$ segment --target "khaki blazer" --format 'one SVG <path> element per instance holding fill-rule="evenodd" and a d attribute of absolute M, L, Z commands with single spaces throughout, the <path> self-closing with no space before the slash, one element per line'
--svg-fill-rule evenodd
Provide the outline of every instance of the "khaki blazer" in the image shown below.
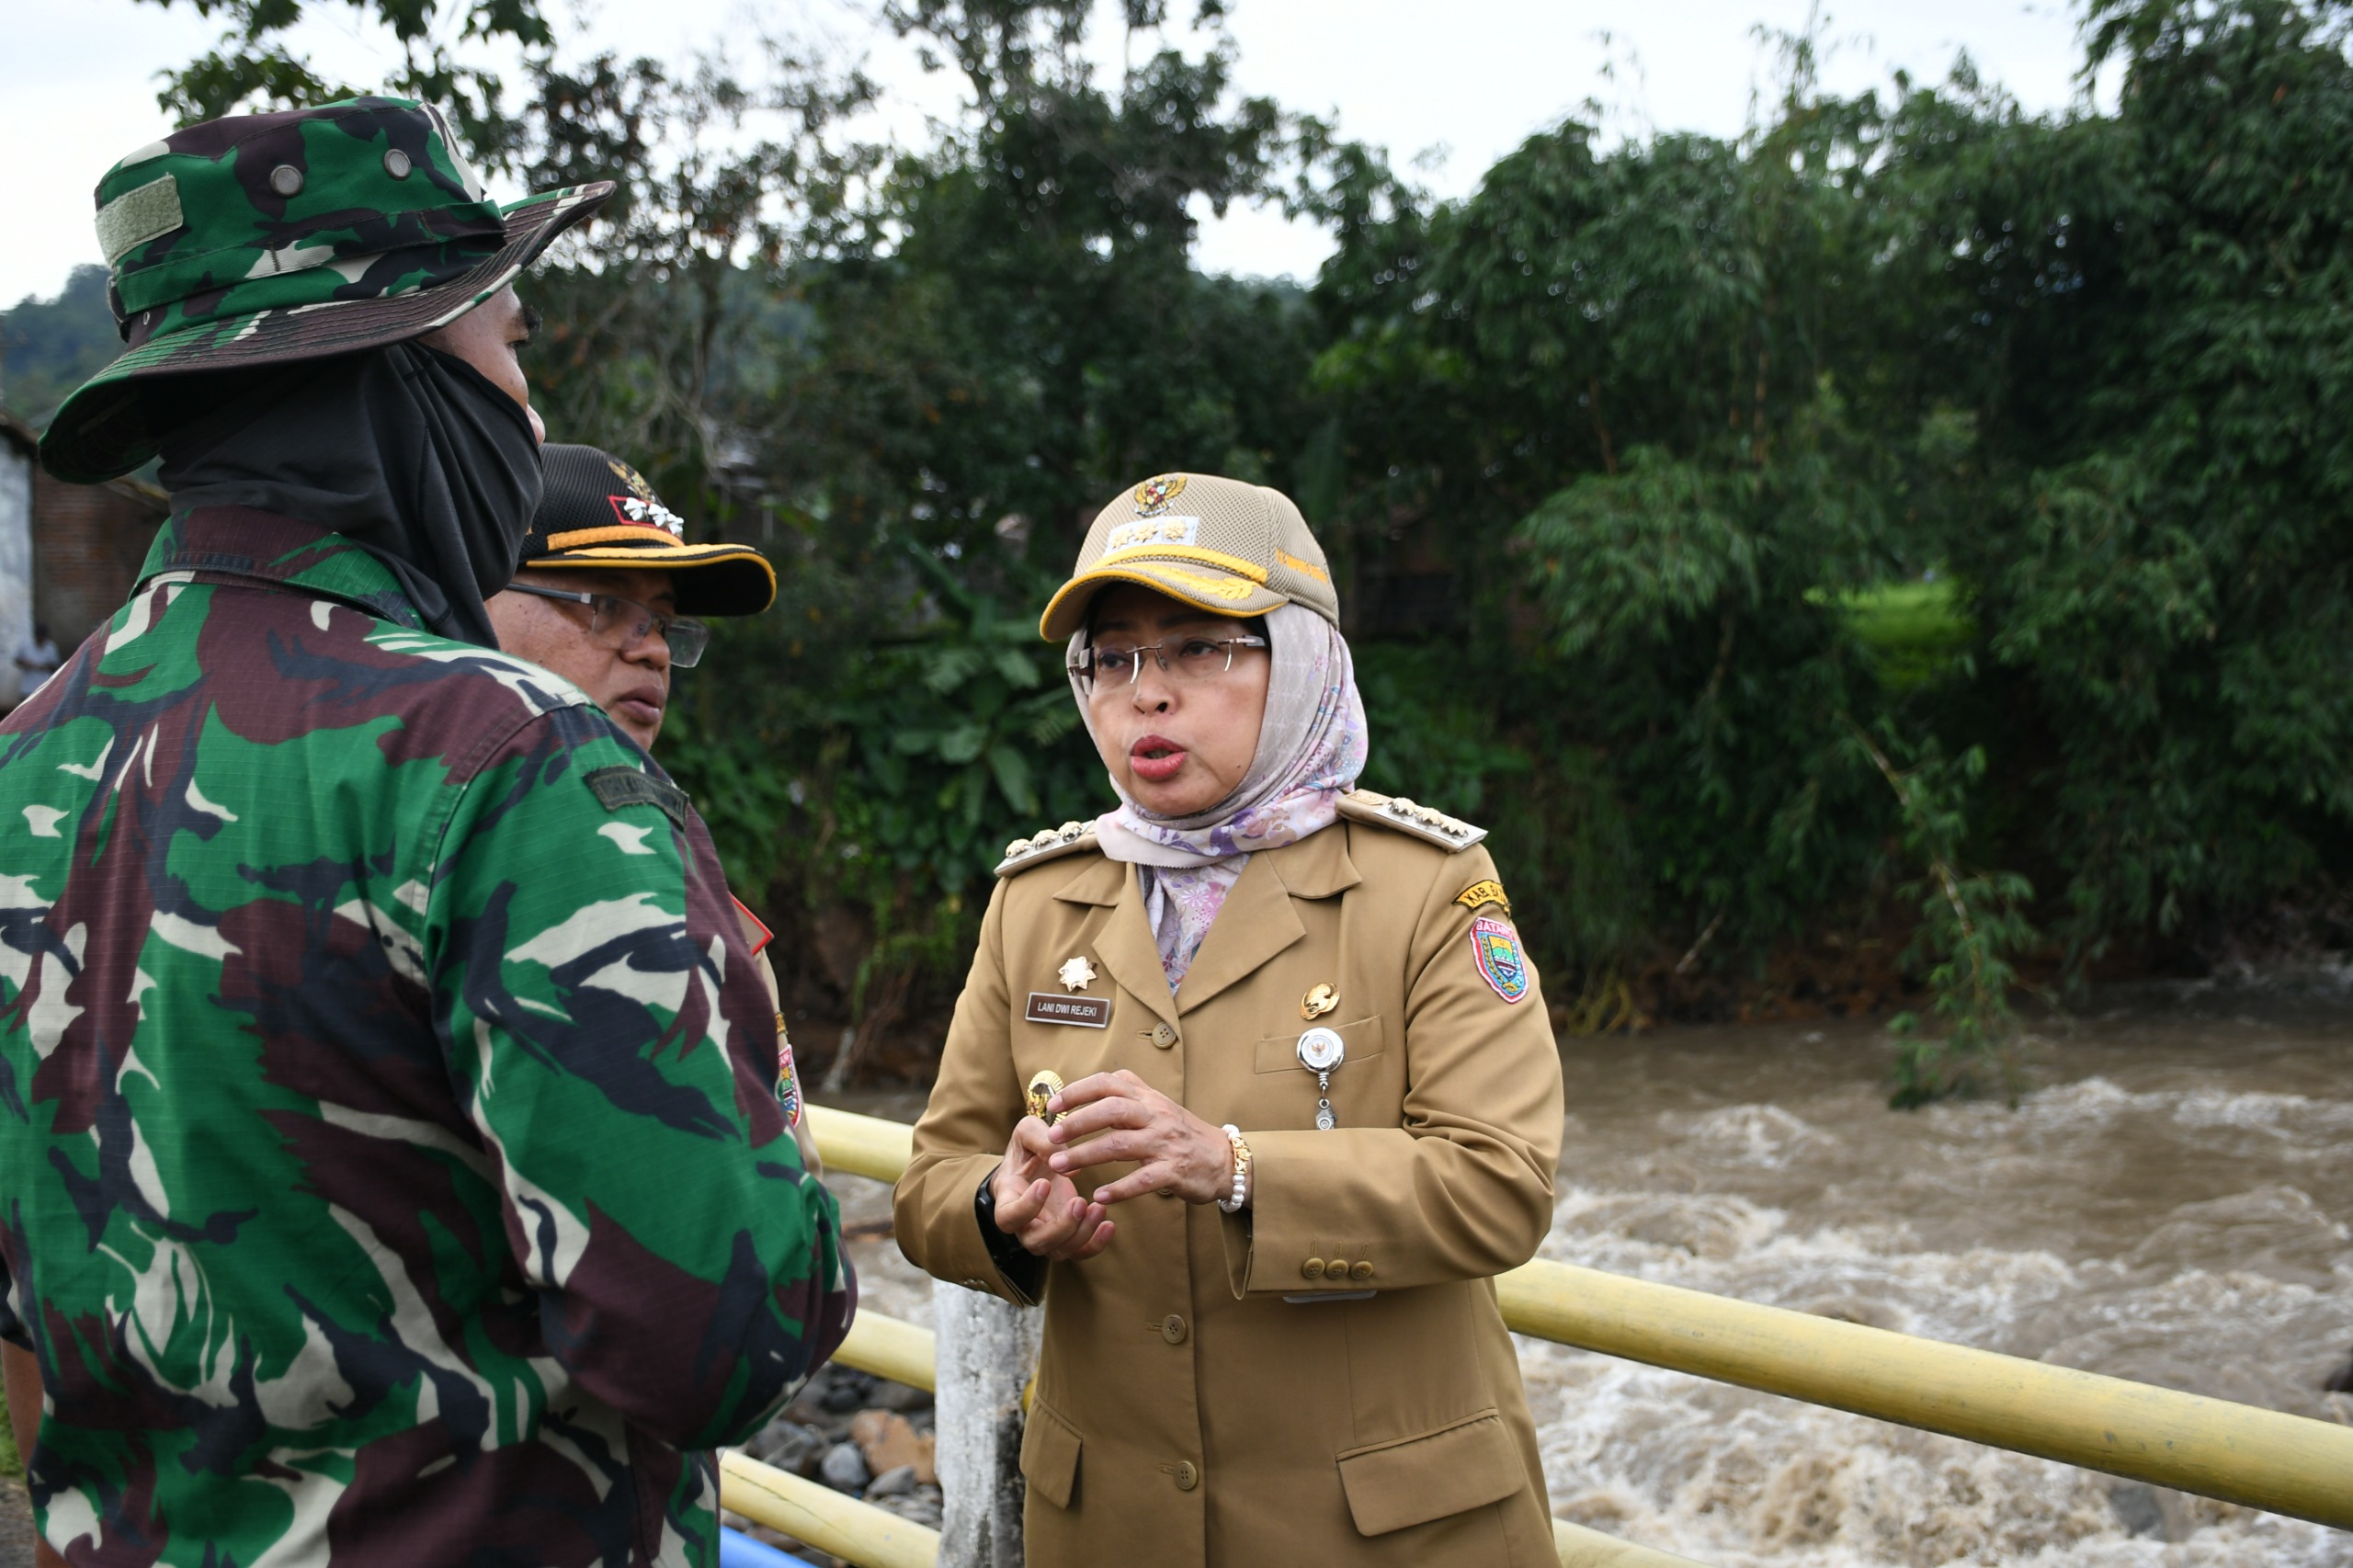
<path fill-rule="evenodd" d="M 1532 971 L 1514 1002 L 1504 908 L 1457 901 L 1496 875 L 1484 848 L 1452 849 L 1377 818 L 1381 797 L 1358 793 L 1333 826 L 1250 858 L 1173 1000 L 1144 915 L 1135 868 L 1102 858 L 1089 838 L 1007 866 L 994 896 L 895 1207 L 896 1234 L 909 1259 L 937 1277 L 1017 1301 L 992 1261 L 974 1215 L 975 1192 L 999 1162 L 1032 1073 L 1049 1067 L 1067 1081 L 1123 1066 L 1212 1124 L 1236 1123 L 1255 1153 L 1253 1207 L 1234 1217 L 1168 1198 L 1142 1198 L 1114 1210 L 1120 1232 L 1103 1255 L 1046 1273 L 1044 1348 L 1023 1451 L 1028 1560 L 1038 1566 L 1305 1563 L 1548 1565 L 1556 1561 L 1537 1443 L 1491 1277 L 1529 1259 L 1548 1228 L 1563 1120 L 1560 1062 Z M 1316 1131 L 1317 1081 L 1295 1058 L 1306 993 L 1331 983 L 1338 1006 L 1316 1020 L 1342 1035 L 1347 1054 L 1329 1088 L 1338 1128 Z M 1108 1028 L 1030 1022 L 1029 994 L 1066 1000 L 1061 966 L 1082 956 L 1100 975 L 1083 994 L 1109 998 Z M 1490 966 L 1503 959 L 1500 985 L 1482 972 L 1473 920 L 1483 920 Z M 1081 1173 L 1082 1192 L 1132 1167 Z"/>

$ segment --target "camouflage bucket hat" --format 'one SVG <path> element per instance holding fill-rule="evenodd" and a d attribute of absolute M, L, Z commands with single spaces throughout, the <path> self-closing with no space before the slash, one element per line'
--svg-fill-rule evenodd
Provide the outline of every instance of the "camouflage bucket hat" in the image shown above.
<path fill-rule="evenodd" d="M 127 351 L 72 394 L 41 439 L 41 461 L 59 479 L 93 483 L 125 473 L 151 458 L 161 432 L 144 393 L 153 379 L 331 357 L 413 338 L 445 325 L 510 284 L 562 232 L 589 215 L 614 188 L 606 181 L 545 193 L 506 206 L 491 201 L 439 111 L 404 99 L 369 96 L 306 109 L 221 119 L 184 129 L 119 161 L 97 187 L 97 233 L 110 271 L 109 300 Z"/>
<path fill-rule="evenodd" d="M 1295 603 L 1337 625 L 1337 597 L 1325 557 L 1295 504 L 1279 491 L 1220 476 L 1165 472 L 1144 482 L 1104 506 L 1089 529 L 1071 578 L 1058 590 L 1041 616 L 1040 634 L 1050 641 L 1063 641 L 1084 624 L 1096 594 L 1114 583 L 1136 583 L 1214 614 L 1240 619 L 1259 616 L 1285 603 Z"/>

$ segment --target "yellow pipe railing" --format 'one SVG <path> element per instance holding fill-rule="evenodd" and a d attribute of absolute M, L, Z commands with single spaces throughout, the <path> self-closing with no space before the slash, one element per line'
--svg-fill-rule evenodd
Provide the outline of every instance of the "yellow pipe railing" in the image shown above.
<path fill-rule="evenodd" d="M 936 1340 L 932 1330 L 862 1310 L 854 1316 L 848 1333 L 831 1359 L 891 1381 L 928 1391 L 936 1390 Z"/>
<path fill-rule="evenodd" d="M 878 1507 L 755 1460 L 736 1450 L 723 1450 L 721 1457 L 722 1505 L 727 1509 L 862 1568 L 934 1568 L 939 1549 L 939 1534 Z"/>
<path fill-rule="evenodd" d="M 804 1111 L 825 1166 L 894 1185 L 912 1159 L 912 1125 L 808 1104 Z"/>
<path fill-rule="evenodd" d="M 2353 1428 L 2286 1414 L 1540 1259 L 1497 1278 L 1506 1322 L 1518 1333 L 2344 1528 L 2353 1528 Z"/>

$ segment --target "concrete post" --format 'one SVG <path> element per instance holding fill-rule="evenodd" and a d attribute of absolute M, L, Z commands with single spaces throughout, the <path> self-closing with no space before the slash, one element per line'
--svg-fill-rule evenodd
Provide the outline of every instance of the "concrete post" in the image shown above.
<path fill-rule="evenodd" d="M 1022 1568 L 1021 1520 L 1024 1492 L 1018 1463 L 1024 1424 L 1021 1397 L 1035 1368 L 1042 1332 L 1042 1314 L 943 1281 L 935 1283 L 937 1465 L 945 1502 L 938 1568 Z"/>

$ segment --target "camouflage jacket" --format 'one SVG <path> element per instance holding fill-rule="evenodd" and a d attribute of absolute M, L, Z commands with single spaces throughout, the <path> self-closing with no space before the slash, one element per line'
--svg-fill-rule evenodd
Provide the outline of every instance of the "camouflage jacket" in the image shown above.
<path fill-rule="evenodd" d="M 267 513 L 218 507 L 166 522 L 133 599 L 0 733 L 0 1334 L 37 1352 L 49 1400 L 28 1474 L 46 1537 L 78 1564 L 446 1563 L 708 1564 L 718 1554 L 713 1447 L 749 1436 L 843 1337 L 852 1297 L 832 1198 L 805 1175 L 776 1100 L 777 1034 L 705 829 L 676 790 L 574 687 L 529 664 L 426 633 L 386 568 L 339 536 Z"/>

